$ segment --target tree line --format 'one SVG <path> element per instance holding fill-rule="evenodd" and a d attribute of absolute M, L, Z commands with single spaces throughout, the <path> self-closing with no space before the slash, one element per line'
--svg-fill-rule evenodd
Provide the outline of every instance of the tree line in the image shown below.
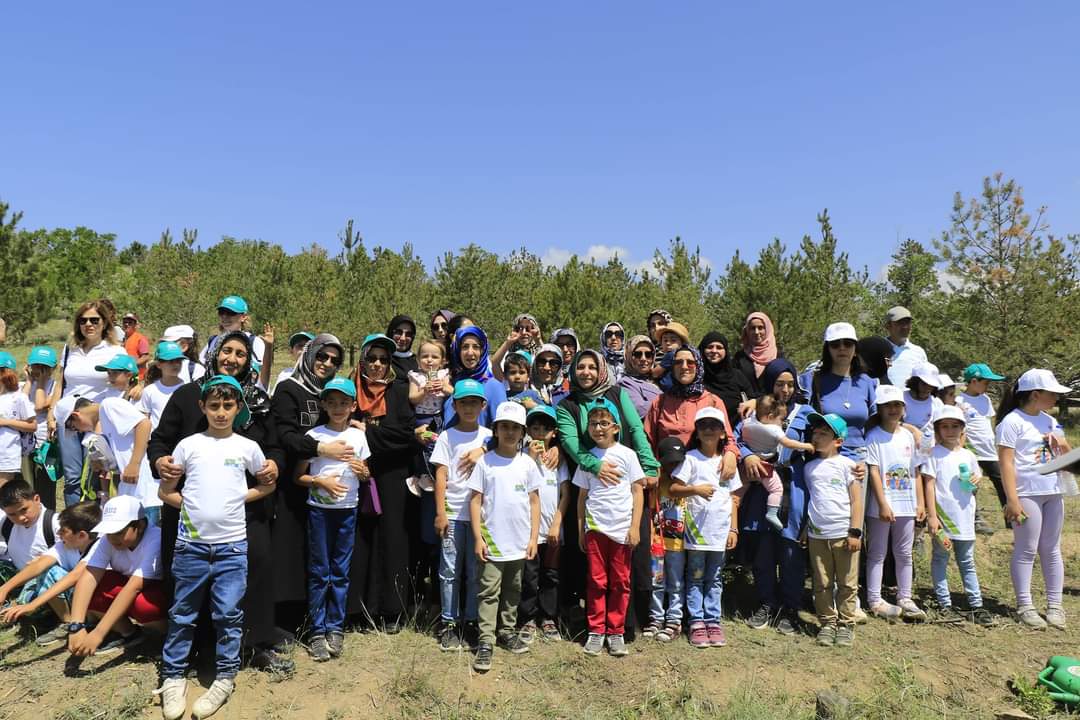
<path fill-rule="evenodd" d="M 390 316 L 409 313 L 423 329 L 431 312 L 443 307 L 467 314 L 500 341 L 518 312 L 532 312 L 545 331 L 573 325 L 586 344 L 597 344 L 601 326 L 612 320 L 623 322 L 629 335 L 643 331 L 649 309 L 664 308 L 689 327 L 695 339 L 714 328 L 727 333 L 734 353 L 743 319 L 752 310 L 766 311 L 774 321 L 780 348 L 800 367 L 820 355 L 822 330 L 830 321 L 849 320 L 864 335 L 882 334 L 883 312 L 892 305 L 906 305 L 917 319 L 913 338 L 943 370 L 954 374 L 971 361 L 983 361 L 1012 376 L 1034 366 L 1051 368 L 1061 380 L 1080 388 L 1080 259 L 1077 234 L 1052 235 L 1044 208 L 1028 211 L 1020 185 L 998 174 L 984 179 L 981 192 L 969 199 L 956 192 L 946 230 L 927 241 L 908 239 L 896 246 L 885 279 L 873 278 L 866 268 L 854 268 L 836 237 L 827 210 L 817 216 L 817 229 L 791 248 L 776 238 L 751 259 L 736 250 L 722 272 L 714 272 L 699 252 L 676 237 L 654 254 L 651 267 L 638 273 L 618 257 L 599 263 L 574 257 L 558 268 L 523 248 L 503 255 L 472 245 L 442 254 L 430 270 L 408 243 L 399 250 L 367 245 L 350 221 L 329 248 L 315 243 L 294 254 L 266 241 L 226 237 L 204 248 L 195 230 L 183 230 L 179 239 L 166 229 L 157 242 L 117 248 L 115 236 L 83 227 L 29 230 L 18 226 L 22 216 L 0 201 L 0 313 L 7 323 L 9 339 L 33 342 L 32 329 L 52 317 L 65 317 L 81 301 L 107 295 L 122 312 L 136 310 L 150 336 L 171 324 L 190 323 L 206 337 L 213 329 L 216 303 L 224 295 L 237 293 L 249 300 L 256 328 L 269 321 L 277 327 L 280 346 L 295 329 L 326 329 L 355 345 L 366 333 L 384 329 Z"/>

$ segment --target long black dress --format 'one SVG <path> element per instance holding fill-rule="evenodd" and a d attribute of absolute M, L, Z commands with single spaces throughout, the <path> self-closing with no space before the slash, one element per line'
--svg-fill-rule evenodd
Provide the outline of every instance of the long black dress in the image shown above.
<path fill-rule="evenodd" d="M 274 618 L 273 587 L 275 569 L 271 543 L 271 520 L 275 493 L 271 496 L 246 505 L 248 556 L 247 590 L 241 605 L 244 615 L 244 644 L 249 647 L 263 646 L 276 641 Z M 147 453 L 153 474 L 157 477 L 156 462 L 159 458 L 171 455 L 178 443 L 184 438 L 206 430 L 209 425 L 199 407 L 201 384 L 191 381 L 173 393 L 163 411 L 160 422 L 150 437 Z M 285 465 L 285 456 L 279 444 L 275 425 L 269 414 L 256 415 L 252 425 L 236 433 L 257 443 L 268 460 L 273 460 L 279 468 L 279 489 L 285 477 L 281 472 Z M 172 596 L 171 563 L 178 531 L 179 511 L 165 504 L 162 508 L 162 567 L 168 595 Z M 254 477 L 247 474 L 248 487 L 257 485 Z M 183 488 L 184 477 L 177 486 Z"/>

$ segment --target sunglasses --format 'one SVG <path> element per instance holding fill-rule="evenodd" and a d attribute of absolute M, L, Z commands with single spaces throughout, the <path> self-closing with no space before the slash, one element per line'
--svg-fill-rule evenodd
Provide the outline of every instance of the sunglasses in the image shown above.
<path fill-rule="evenodd" d="M 604 334 L 605 338 L 616 337 L 623 337 L 624 333 L 621 331 L 605 331 Z"/>
<path fill-rule="evenodd" d="M 654 352 L 650 351 L 634 351 L 631 357 L 643 359 L 648 359 L 654 357 Z"/>
<path fill-rule="evenodd" d="M 531 326 L 517 326 L 515 329 L 516 332 L 521 333 L 530 333 L 535 329 Z"/>
<path fill-rule="evenodd" d="M 397 329 L 392 333 L 395 337 L 399 336 L 412 337 L 416 334 L 412 331 L 404 329 Z"/>
<path fill-rule="evenodd" d="M 689 368 L 693 368 L 697 367 L 697 361 L 693 359 L 681 359 L 673 361 L 675 366 L 681 366 Z"/>
<path fill-rule="evenodd" d="M 328 363 L 336 367 L 340 367 L 342 364 L 342 358 L 325 352 L 318 352 L 315 356 L 315 361 L 326 364 Z"/>
<path fill-rule="evenodd" d="M 445 322 L 433 322 L 430 326 L 434 329 L 443 329 L 447 327 L 447 323 Z"/>
<path fill-rule="evenodd" d="M 551 366 L 556 367 L 560 365 L 560 360 L 556 359 L 546 358 L 541 358 L 535 361 L 537 365 L 546 367 Z"/>
<path fill-rule="evenodd" d="M 828 344 L 830 348 L 837 349 L 847 347 L 853 347 L 857 344 L 855 341 L 848 339 L 842 339 L 838 340 L 830 341 Z"/>
<path fill-rule="evenodd" d="M 365 359 L 366 364 L 378 364 L 387 365 L 389 361 L 388 357 L 384 355 L 368 355 Z"/>
<path fill-rule="evenodd" d="M 99 325 L 103 319 L 100 317 L 82 317 L 77 320 L 80 325 L 85 325 L 87 324 L 95 326 Z"/>

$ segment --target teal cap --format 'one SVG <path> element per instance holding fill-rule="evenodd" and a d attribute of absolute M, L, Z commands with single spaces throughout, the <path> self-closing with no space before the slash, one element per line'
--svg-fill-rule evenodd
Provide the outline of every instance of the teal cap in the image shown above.
<path fill-rule="evenodd" d="M 842 440 L 846 440 L 848 431 L 848 426 L 845 420 L 835 413 L 830 413 L 823 415 L 812 411 L 807 417 L 810 424 L 824 424 L 833 432 L 836 437 Z"/>
<path fill-rule="evenodd" d="M 963 378 L 966 383 L 973 379 L 982 379 L 996 381 L 1005 380 L 1004 376 L 994 373 L 987 363 L 974 363 L 963 369 Z"/>
<path fill-rule="evenodd" d="M 245 400 L 242 386 L 233 376 L 224 375 L 218 374 L 206 379 L 203 383 L 201 389 L 201 397 L 204 398 L 211 388 L 219 386 L 226 386 L 231 388 L 236 391 L 239 396 L 240 409 L 233 424 L 234 428 L 245 426 L 250 418 L 250 411 Z"/>
<path fill-rule="evenodd" d="M 119 353 L 109 360 L 106 364 L 95 366 L 95 370 L 99 372 L 104 372 L 109 370 L 126 371 L 133 374 L 138 373 L 138 367 L 134 358 L 124 353 Z"/>
<path fill-rule="evenodd" d="M 361 347 L 361 355 L 365 354 L 368 347 L 372 345 L 379 345 L 385 349 L 392 355 L 397 349 L 396 343 L 386 335 L 381 333 L 373 333 L 365 337 Z"/>
<path fill-rule="evenodd" d="M 454 400 L 470 397 L 478 397 L 486 400 L 483 385 L 475 380 L 466 378 L 458 381 L 454 386 L 453 397 Z"/>
<path fill-rule="evenodd" d="M 161 361 L 167 361 L 184 359 L 185 356 L 178 343 L 170 341 L 161 341 L 157 344 L 156 351 L 156 360 Z"/>
<path fill-rule="evenodd" d="M 51 367 L 56 367 L 57 363 L 57 354 L 53 349 L 47 346 L 36 346 L 31 349 L 28 358 L 28 363 L 32 365 L 36 364 Z"/>
<path fill-rule="evenodd" d="M 9 353 L 4 351 L 0 351 L 0 368 L 14 370 L 18 367 L 15 358 Z"/>
<path fill-rule="evenodd" d="M 300 343 L 304 343 L 305 344 L 315 338 L 315 334 L 305 331 L 299 331 L 292 334 L 289 339 L 288 344 L 290 348 Z"/>
<path fill-rule="evenodd" d="M 541 404 L 534 407 L 527 412 L 527 422 L 538 416 L 543 416 L 557 423 L 557 415 L 554 408 L 545 404 Z"/>
<path fill-rule="evenodd" d="M 357 390 L 355 384 L 351 379 L 339 377 L 335 377 L 328 381 L 320 392 L 320 398 L 324 398 L 328 394 L 335 391 L 342 393 L 355 400 L 357 394 Z"/>
<path fill-rule="evenodd" d="M 616 424 L 621 425 L 620 415 L 617 408 L 611 401 L 604 397 L 600 397 L 587 403 L 585 407 L 586 413 L 586 418 L 593 411 L 597 409 L 605 409 L 611 414 Z"/>
<path fill-rule="evenodd" d="M 248 304 L 242 297 L 235 295 L 231 295 L 222 299 L 218 306 L 218 310 L 224 309 L 239 314 L 244 314 L 248 313 Z"/>

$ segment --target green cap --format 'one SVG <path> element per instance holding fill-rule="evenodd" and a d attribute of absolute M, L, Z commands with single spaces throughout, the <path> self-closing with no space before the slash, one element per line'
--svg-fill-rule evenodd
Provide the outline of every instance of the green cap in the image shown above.
<path fill-rule="evenodd" d="M 354 382 L 350 379 L 342 377 L 335 377 L 328 381 L 320 392 L 320 398 L 326 397 L 329 393 L 334 391 L 342 393 L 351 398 L 355 399 L 357 395 L 357 390 Z"/>
<path fill-rule="evenodd" d="M 99 372 L 105 372 L 110 370 L 125 371 L 134 374 L 138 372 L 138 367 L 135 359 L 125 353 L 119 353 L 103 365 L 95 366 L 95 370 Z"/>
<path fill-rule="evenodd" d="M 963 369 L 963 378 L 966 383 L 973 379 L 982 379 L 996 381 L 1005 380 L 1004 376 L 994 373 L 987 363 L 974 363 Z"/>
<path fill-rule="evenodd" d="M 9 353 L 5 351 L 0 351 L 0 368 L 14 370 L 18 367 L 15 358 Z"/>
<path fill-rule="evenodd" d="M 551 420 L 553 423 L 557 423 L 557 415 L 555 409 L 549 405 L 543 404 L 535 406 L 527 412 L 527 422 L 532 420 L 533 418 L 541 416 Z"/>
<path fill-rule="evenodd" d="M 314 339 L 315 335 L 306 331 L 298 331 L 290 336 L 288 344 L 290 348 L 300 343 L 306 343 Z"/>
<path fill-rule="evenodd" d="M 167 361 L 183 359 L 186 358 L 178 343 L 170 341 L 160 341 L 157 345 L 155 358 L 159 361 Z"/>
<path fill-rule="evenodd" d="M 835 413 L 830 413 L 823 415 L 812 411 L 807 417 L 810 424 L 824 424 L 832 431 L 837 438 L 844 440 L 847 438 L 848 426 L 845 420 Z"/>
<path fill-rule="evenodd" d="M 458 381 L 454 386 L 453 397 L 454 400 L 470 397 L 478 397 L 486 400 L 483 385 L 477 381 L 472 379 L 467 378 Z"/>
<path fill-rule="evenodd" d="M 234 377 L 219 374 L 212 376 L 204 381 L 201 388 L 201 397 L 204 398 L 211 388 L 219 386 L 227 386 L 235 390 L 239 396 L 240 409 L 233 424 L 234 428 L 245 426 L 250 418 L 250 411 L 246 403 L 241 385 Z"/>
<path fill-rule="evenodd" d="M 51 367 L 56 367 L 57 363 L 57 354 L 53 349 L 47 346 L 36 346 L 31 349 L 28 358 L 28 363 L 32 365 L 36 364 Z"/>
<path fill-rule="evenodd" d="M 224 309 L 237 314 L 244 314 L 248 313 L 248 304 L 242 297 L 235 295 L 231 295 L 222 299 L 218 306 L 218 310 Z"/>

